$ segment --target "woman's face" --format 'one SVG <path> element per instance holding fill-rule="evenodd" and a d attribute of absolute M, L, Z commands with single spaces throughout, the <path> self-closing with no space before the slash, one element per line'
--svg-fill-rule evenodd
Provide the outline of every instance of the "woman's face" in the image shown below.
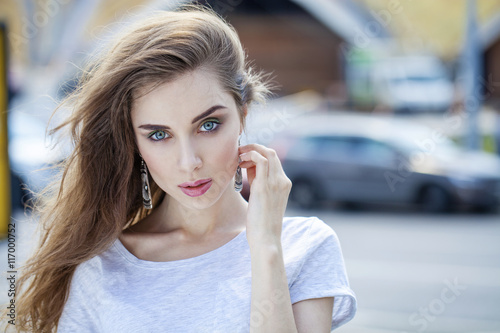
<path fill-rule="evenodd" d="M 216 76 L 211 71 L 199 69 L 183 75 L 174 81 L 162 84 L 146 94 L 134 100 L 132 112 L 132 122 L 139 150 L 155 182 L 173 199 L 185 206 L 193 208 L 207 208 L 217 201 L 232 182 L 238 163 L 238 137 L 242 129 L 239 114 L 233 97 L 223 89 Z M 211 179 L 211 185 L 200 189 L 184 190 L 178 185 L 188 182 L 192 182 Z"/>

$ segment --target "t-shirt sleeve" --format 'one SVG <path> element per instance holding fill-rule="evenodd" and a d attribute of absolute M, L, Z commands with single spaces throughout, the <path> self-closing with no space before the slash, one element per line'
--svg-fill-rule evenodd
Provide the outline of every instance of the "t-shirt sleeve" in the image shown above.
<path fill-rule="evenodd" d="M 84 264 L 77 266 L 77 267 L 71 281 L 69 294 L 61 316 L 58 322 L 57 332 L 60 333 L 90 333 L 99 332 L 96 321 L 97 317 L 92 306 L 92 293 L 89 293 L 92 289 L 87 278 L 92 275 L 88 273 L 89 267 Z"/>
<path fill-rule="evenodd" d="M 304 240 L 307 244 L 302 265 L 296 277 L 290 287 L 290 293 L 292 304 L 307 299 L 329 297 L 334 297 L 334 301 L 331 330 L 332 330 L 344 324 L 352 319 L 356 312 L 357 303 L 355 294 L 350 288 L 340 244 L 337 236 L 333 229 L 317 217 L 312 217 L 309 221 L 311 223 L 306 233 L 307 235 Z"/>

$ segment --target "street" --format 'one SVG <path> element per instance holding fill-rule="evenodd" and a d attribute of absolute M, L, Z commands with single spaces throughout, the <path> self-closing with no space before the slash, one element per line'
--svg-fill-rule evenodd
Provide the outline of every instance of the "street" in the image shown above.
<path fill-rule="evenodd" d="M 310 211 L 297 210 L 289 207 L 285 216 L 318 216 L 335 230 L 340 240 L 352 289 L 357 294 L 358 310 L 355 319 L 335 331 L 340 333 L 425 332 L 500 332 L 500 219 L 498 214 L 470 215 L 461 214 L 441 215 L 428 215 L 409 212 L 369 211 L 345 211 L 326 208 Z M 16 214 L 16 259 L 18 263 L 25 258 L 33 240 L 32 233 L 36 224 L 26 221 L 22 214 Z M 1 241 L 0 246 L 1 267 L 3 275 L 7 270 L 7 241 Z M 7 302 L 7 283 L 2 278 L 0 301 Z"/>
<path fill-rule="evenodd" d="M 397 332 L 500 332 L 500 219 L 498 214 L 474 215 L 453 214 L 449 215 L 429 215 L 405 212 L 364 211 L 358 212 L 336 211 L 328 209 L 305 211 L 288 209 L 286 215 L 318 216 L 335 230 L 340 240 L 352 289 L 356 293 L 358 304 L 357 314 L 353 320 L 336 331 L 341 333 L 360 332 L 366 333 Z"/>

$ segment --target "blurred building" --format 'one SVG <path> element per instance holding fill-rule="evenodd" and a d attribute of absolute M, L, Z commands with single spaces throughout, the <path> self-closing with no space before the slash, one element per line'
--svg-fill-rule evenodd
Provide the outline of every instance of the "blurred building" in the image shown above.
<path fill-rule="evenodd" d="M 276 82 L 280 87 L 277 95 L 286 95 L 310 89 L 342 99 L 346 96 L 345 87 L 344 63 L 350 45 L 355 44 L 366 26 L 371 22 L 376 22 L 364 8 L 350 1 L 322 1 L 284 0 L 268 1 L 262 0 L 226 1 L 224 6 L 220 1 L 209 1 L 200 1 L 208 4 L 228 20 L 236 29 L 249 57 L 257 68 L 272 73 Z M 386 30 L 381 25 L 371 30 L 369 38 L 374 39 L 387 36 Z"/>
<path fill-rule="evenodd" d="M 482 86 L 486 100 L 486 102 L 494 106 L 500 110 L 500 13 L 499 13 L 485 25 L 481 31 L 481 35 L 483 50 L 483 74 L 484 80 Z"/>

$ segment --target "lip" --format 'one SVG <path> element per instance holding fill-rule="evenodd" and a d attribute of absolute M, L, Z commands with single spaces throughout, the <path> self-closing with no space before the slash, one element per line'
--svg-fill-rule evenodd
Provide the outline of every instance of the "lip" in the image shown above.
<path fill-rule="evenodd" d="M 200 196 L 207 192 L 211 186 L 212 184 L 212 180 L 210 179 L 209 178 L 208 183 L 206 180 L 194 182 L 194 183 L 198 183 L 201 184 L 195 187 L 186 187 L 179 185 L 180 189 L 187 195 L 191 197 L 195 197 Z M 182 185 L 186 184 L 187 183 L 183 183 Z"/>
<path fill-rule="evenodd" d="M 186 182 L 179 185 L 177 186 L 182 187 L 193 187 L 198 186 L 204 183 L 211 181 L 211 178 L 207 178 L 209 179 L 202 179 L 192 182 Z"/>

